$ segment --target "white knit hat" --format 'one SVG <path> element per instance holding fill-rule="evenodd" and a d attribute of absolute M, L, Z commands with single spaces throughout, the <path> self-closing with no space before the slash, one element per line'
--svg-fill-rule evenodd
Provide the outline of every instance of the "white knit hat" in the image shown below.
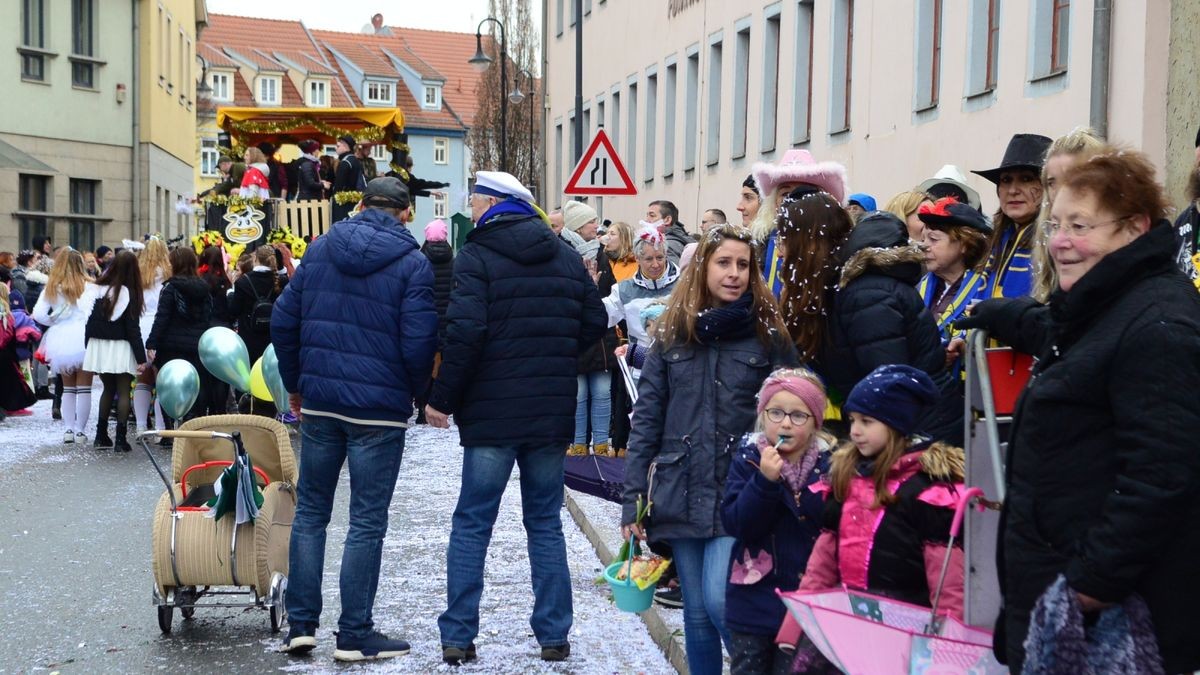
<path fill-rule="evenodd" d="M 599 219 L 597 212 L 590 206 L 582 202 L 573 200 L 567 202 L 562 209 L 565 227 L 573 231 L 577 231 L 588 224 Z"/>

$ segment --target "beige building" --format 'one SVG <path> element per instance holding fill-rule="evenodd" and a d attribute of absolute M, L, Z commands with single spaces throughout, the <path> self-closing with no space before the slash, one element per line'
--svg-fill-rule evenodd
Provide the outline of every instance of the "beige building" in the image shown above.
<path fill-rule="evenodd" d="M 695 230 L 702 210 L 719 207 L 735 222 L 738 187 L 756 161 L 775 161 L 793 146 L 847 165 L 851 192 L 871 193 L 882 206 L 892 194 L 910 188 L 949 162 L 966 170 L 996 167 L 1013 132 L 1034 132 L 1053 137 L 1083 125 L 1107 126 L 1108 137 L 1146 151 L 1163 172 L 1176 201 L 1190 162 L 1200 107 L 1196 94 L 1195 2 L 1112 2 L 1110 39 L 1094 40 L 1094 24 L 1106 17 L 1093 0 L 899 0 L 886 2 L 789 0 L 746 2 L 711 0 L 578 0 L 584 2 L 583 122 L 585 143 L 603 123 L 640 191 L 638 196 L 596 199 L 605 217 L 636 222 L 651 199 L 670 199 L 680 208 L 682 220 Z M 575 35 L 572 0 L 546 1 L 547 171 L 550 193 L 560 195 L 573 166 Z M 969 174 L 988 211 L 997 207 L 994 187 L 980 177 Z M 1108 51 L 1107 97 L 1101 95 L 1105 77 L 1093 64 Z"/>

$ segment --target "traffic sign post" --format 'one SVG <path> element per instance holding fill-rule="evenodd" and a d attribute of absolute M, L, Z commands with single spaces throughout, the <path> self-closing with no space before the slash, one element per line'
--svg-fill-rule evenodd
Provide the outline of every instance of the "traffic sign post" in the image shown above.
<path fill-rule="evenodd" d="M 573 171 L 564 192 L 568 195 L 596 195 L 601 196 L 624 195 L 637 195 L 637 190 L 605 131 L 601 127 Z"/>

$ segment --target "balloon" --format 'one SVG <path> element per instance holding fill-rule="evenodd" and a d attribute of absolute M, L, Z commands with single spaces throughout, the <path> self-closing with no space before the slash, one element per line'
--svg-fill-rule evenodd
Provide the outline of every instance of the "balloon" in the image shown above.
<path fill-rule="evenodd" d="M 248 351 L 242 339 L 231 329 L 223 327 L 213 327 L 203 332 L 199 344 L 199 353 L 202 364 L 214 376 L 241 391 L 248 391 L 250 387 L 250 367 Z"/>
<path fill-rule="evenodd" d="M 260 357 L 255 363 L 251 369 L 250 384 L 250 392 L 255 398 L 266 401 L 272 401 L 271 393 L 263 376 L 263 358 Z"/>
<path fill-rule="evenodd" d="M 269 345 L 261 358 L 263 378 L 270 392 L 271 397 L 279 411 L 289 411 L 289 396 L 279 372 L 279 364 L 274 345 Z"/>
<path fill-rule="evenodd" d="M 194 366 L 186 360 L 175 359 L 166 363 L 157 373 L 156 388 L 159 404 L 167 415 L 176 420 L 183 418 L 190 410 L 198 397 L 200 386 L 200 377 Z"/>

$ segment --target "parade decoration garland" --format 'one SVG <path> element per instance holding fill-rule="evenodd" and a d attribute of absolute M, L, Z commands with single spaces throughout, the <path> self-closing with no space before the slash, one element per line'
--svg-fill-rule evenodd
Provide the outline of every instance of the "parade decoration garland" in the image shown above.
<path fill-rule="evenodd" d="M 210 246 L 225 247 L 225 240 L 219 232 L 212 230 L 206 230 L 193 237 L 191 241 L 193 248 L 197 255 L 201 254 L 206 247 Z"/>
<path fill-rule="evenodd" d="M 283 243 L 287 245 L 291 251 L 293 257 L 297 259 L 302 258 L 306 250 L 307 245 L 303 239 L 295 235 L 285 226 L 281 227 L 277 227 L 269 233 L 267 240 L 269 244 Z"/>
<path fill-rule="evenodd" d="M 339 205 L 355 204 L 362 200 L 363 193 L 359 191 L 342 191 L 334 194 L 334 202 Z"/>
<path fill-rule="evenodd" d="M 244 121 L 230 121 L 229 125 L 233 131 L 243 134 L 280 134 L 289 133 L 307 127 L 311 127 L 332 138 L 336 138 L 346 135 L 354 137 L 357 143 L 378 143 L 384 141 L 387 132 L 384 128 L 376 126 L 365 127 L 356 131 L 331 125 L 307 114 L 288 119 L 257 122 L 248 120 Z"/>

